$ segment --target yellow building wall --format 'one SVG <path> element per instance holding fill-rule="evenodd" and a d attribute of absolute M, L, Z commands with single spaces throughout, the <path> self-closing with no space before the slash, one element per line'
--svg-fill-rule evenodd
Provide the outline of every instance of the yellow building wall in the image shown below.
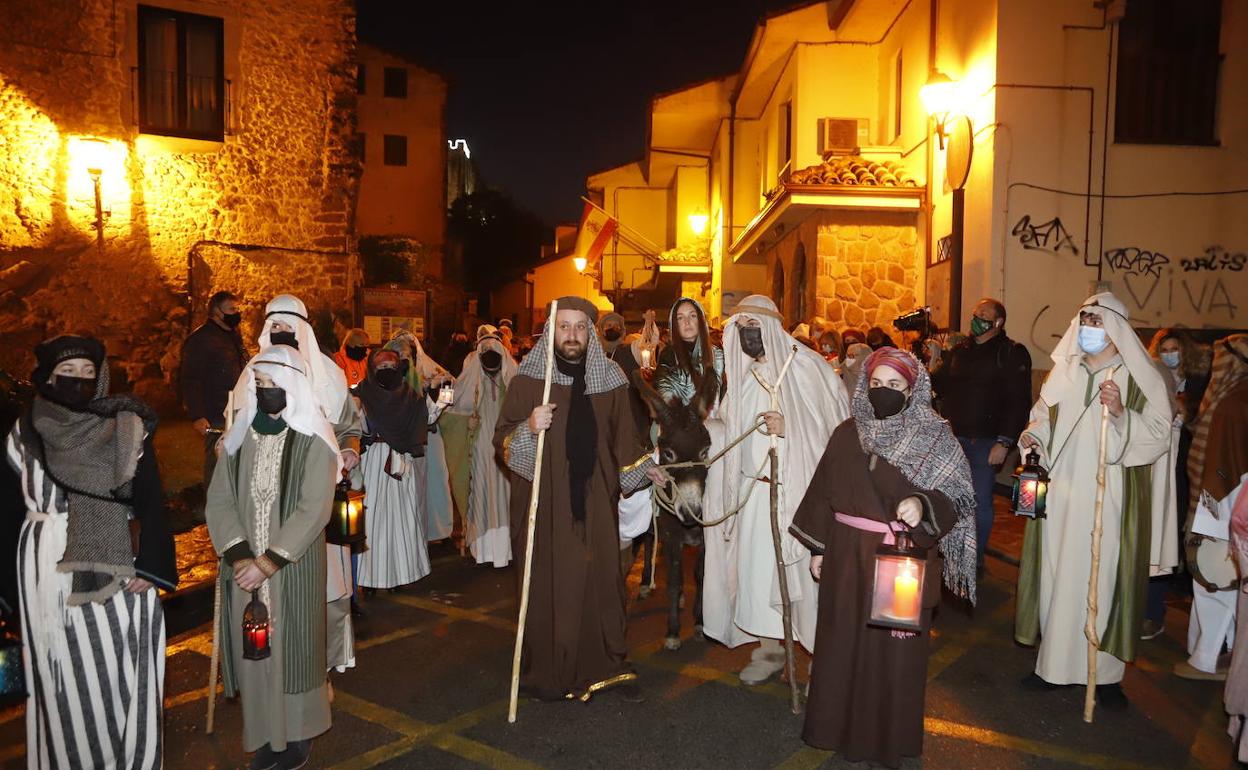
<path fill-rule="evenodd" d="M 555 299 L 570 295 L 583 297 L 591 301 L 602 311 L 609 311 L 614 308 L 609 299 L 598 291 L 596 279 L 590 276 L 579 273 L 573 263 L 573 258 L 570 256 L 537 265 L 530 273 L 533 284 L 533 306 L 535 313 Z"/>

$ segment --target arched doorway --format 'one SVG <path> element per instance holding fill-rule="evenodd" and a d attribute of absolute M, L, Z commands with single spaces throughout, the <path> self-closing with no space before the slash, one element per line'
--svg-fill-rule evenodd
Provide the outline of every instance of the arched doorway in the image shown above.
<path fill-rule="evenodd" d="M 803 243 L 799 242 L 795 250 L 793 264 L 793 275 L 792 282 L 795 292 L 793 300 L 794 301 L 793 312 L 787 316 L 791 322 L 796 323 L 804 321 L 808 318 L 807 307 L 806 264 L 806 251 Z"/>
<path fill-rule="evenodd" d="M 785 279 L 783 263 L 779 258 L 777 258 L 773 275 L 772 290 L 772 297 L 782 316 L 785 312 Z"/>

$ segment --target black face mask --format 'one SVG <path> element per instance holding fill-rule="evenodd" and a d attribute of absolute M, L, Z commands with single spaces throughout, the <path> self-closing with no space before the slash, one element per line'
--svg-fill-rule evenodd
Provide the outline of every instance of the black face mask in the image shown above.
<path fill-rule="evenodd" d="M 355 361 L 361 361 L 365 359 L 367 355 L 367 347 L 363 346 L 349 346 L 345 346 L 345 352 L 348 358 Z"/>
<path fill-rule="evenodd" d="M 274 331 L 270 333 L 270 344 L 275 345 L 285 345 L 297 349 L 300 347 L 294 331 L 284 331 L 280 332 Z"/>
<path fill-rule="evenodd" d="M 71 409 L 84 409 L 95 396 L 97 381 L 95 377 L 84 378 L 66 375 L 56 375 L 51 385 L 49 396 L 55 402 Z"/>
<path fill-rule="evenodd" d="M 900 413 L 906 407 L 907 399 L 905 392 L 886 387 L 870 387 L 867 394 L 877 419 L 884 419 Z"/>
<path fill-rule="evenodd" d="M 405 380 L 404 375 L 404 371 L 398 368 L 387 368 L 376 370 L 374 375 L 377 383 L 381 388 L 388 390 L 393 390 L 397 389 L 403 385 Z"/>
<path fill-rule="evenodd" d="M 486 350 L 480 354 L 481 365 L 486 371 L 491 373 L 496 372 L 500 369 L 502 361 L 500 352 L 493 350 Z"/>
<path fill-rule="evenodd" d="M 256 385 L 257 408 L 268 415 L 277 415 L 286 408 L 286 392 L 281 387 L 263 387 Z"/>
<path fill-rule="evenodd" d="M 235 313 L 222 315 L 222 321 L 228 328 L 233 329 L 237 328 L 241 322 L 242 315 L 240 311 Z"/>
<path fill-rule="evenodd" d="M 615 327 L 610 327 L 604 331 L 604 338 L 610 342 L 614 342 L 620 339 L 622 335 L 621 330 Z"/>
<path fill-rule="evenodd" d="M 758 359 L 765 354 L 761 328 L 757 327 L 742 327 L 739 331 L 741 348 L 744 353 L 752 358 Z"/>

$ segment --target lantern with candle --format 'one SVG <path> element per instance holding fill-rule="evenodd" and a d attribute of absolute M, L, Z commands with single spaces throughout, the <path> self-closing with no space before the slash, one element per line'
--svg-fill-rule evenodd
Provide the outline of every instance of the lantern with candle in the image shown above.
<path fill-rule="evenodd" d="M 268 609 L 259 596 L 257 592 L 253 591 L 251 600 L 244 609 L 242 626 L 243 646 L 243 658 L 249 660 L 262 660 L 270 657 L 271 629 Z"/>
<path fill-rule="evenodd" d="M 905 531 L 896 533 L 896 540 L 894 545 L 885 544 L 876 549 L 873 597 L 869 625 L 913 632 L 922 631 L 921 620 L 922 599 L 926 562 L 926 550 L 915 546 Z"/>
<path fill-rule="evenodd" d="M 337 486 L 329 522 L 326 528 L 326 539 L 328 543 L 343 546 L 361 543 L 365 540 L 365 514 L 364 495 L 362 491 L 351 489 L 349 481 L 345 480 Z"/>
<path fill-rule="evenodd" d="M 11 629 L 8 621 L 9 615 L 7 605 L 0 598 L 0 707 L 8 707 L 25 701 L 28 696 L 25 681 L 21 641 Z"/>
<path fill-rule="evenodd" d="M 1012 495 L 1012 507 L 1015 515 L 1031 518 L 1046 518 L 1047 490 L 1050 480 L 1044 468 L 1040 465 L 1038 452 L 1034 448 L 1028 452 L 1023 463 L 1016 470 Z"/>

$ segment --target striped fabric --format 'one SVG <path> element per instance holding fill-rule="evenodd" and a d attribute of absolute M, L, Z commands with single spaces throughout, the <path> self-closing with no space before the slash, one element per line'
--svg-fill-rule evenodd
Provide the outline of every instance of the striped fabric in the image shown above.
<path fill-rule="evenodd" d="M 390 588 L 412 583 L 429 574 L 431 569 L 426 543 L 424 497 L 421 491 L 425 487 L 426 459 L 400 455 L 407 467 L 399 480 L 385 472 L 387 458 L 393 451 L 385 443 L 375 442 L 365 451 L 361 463 L 364 480 L 366 514 L 365 521 L 368 549 L 360 554 L 357 578 L 361 586 L 372 588 Z M 400 465 L 399 454 L 391 458 L 391 472 L 397 472 Z"/>
<path fill-rule="evenodd" d="M 154 768 L 162 766 L 163 685 L 165 665 L 165 628 L 161 603 L 154 588 L 140 594 L 119 591 L 103 602 L 61 609 L 69 587 L 69 576 L 55 570 L 64 550 L 68 521 L 65 492 L 47 479 L 38 461 L 25 456 L 16 425 L 6 444 L 6 458 L 20 472 L 28 513 L 18 541 L 18 580 L 26 678 L 31 693 L 26 712 L 28 768 Z"/>

